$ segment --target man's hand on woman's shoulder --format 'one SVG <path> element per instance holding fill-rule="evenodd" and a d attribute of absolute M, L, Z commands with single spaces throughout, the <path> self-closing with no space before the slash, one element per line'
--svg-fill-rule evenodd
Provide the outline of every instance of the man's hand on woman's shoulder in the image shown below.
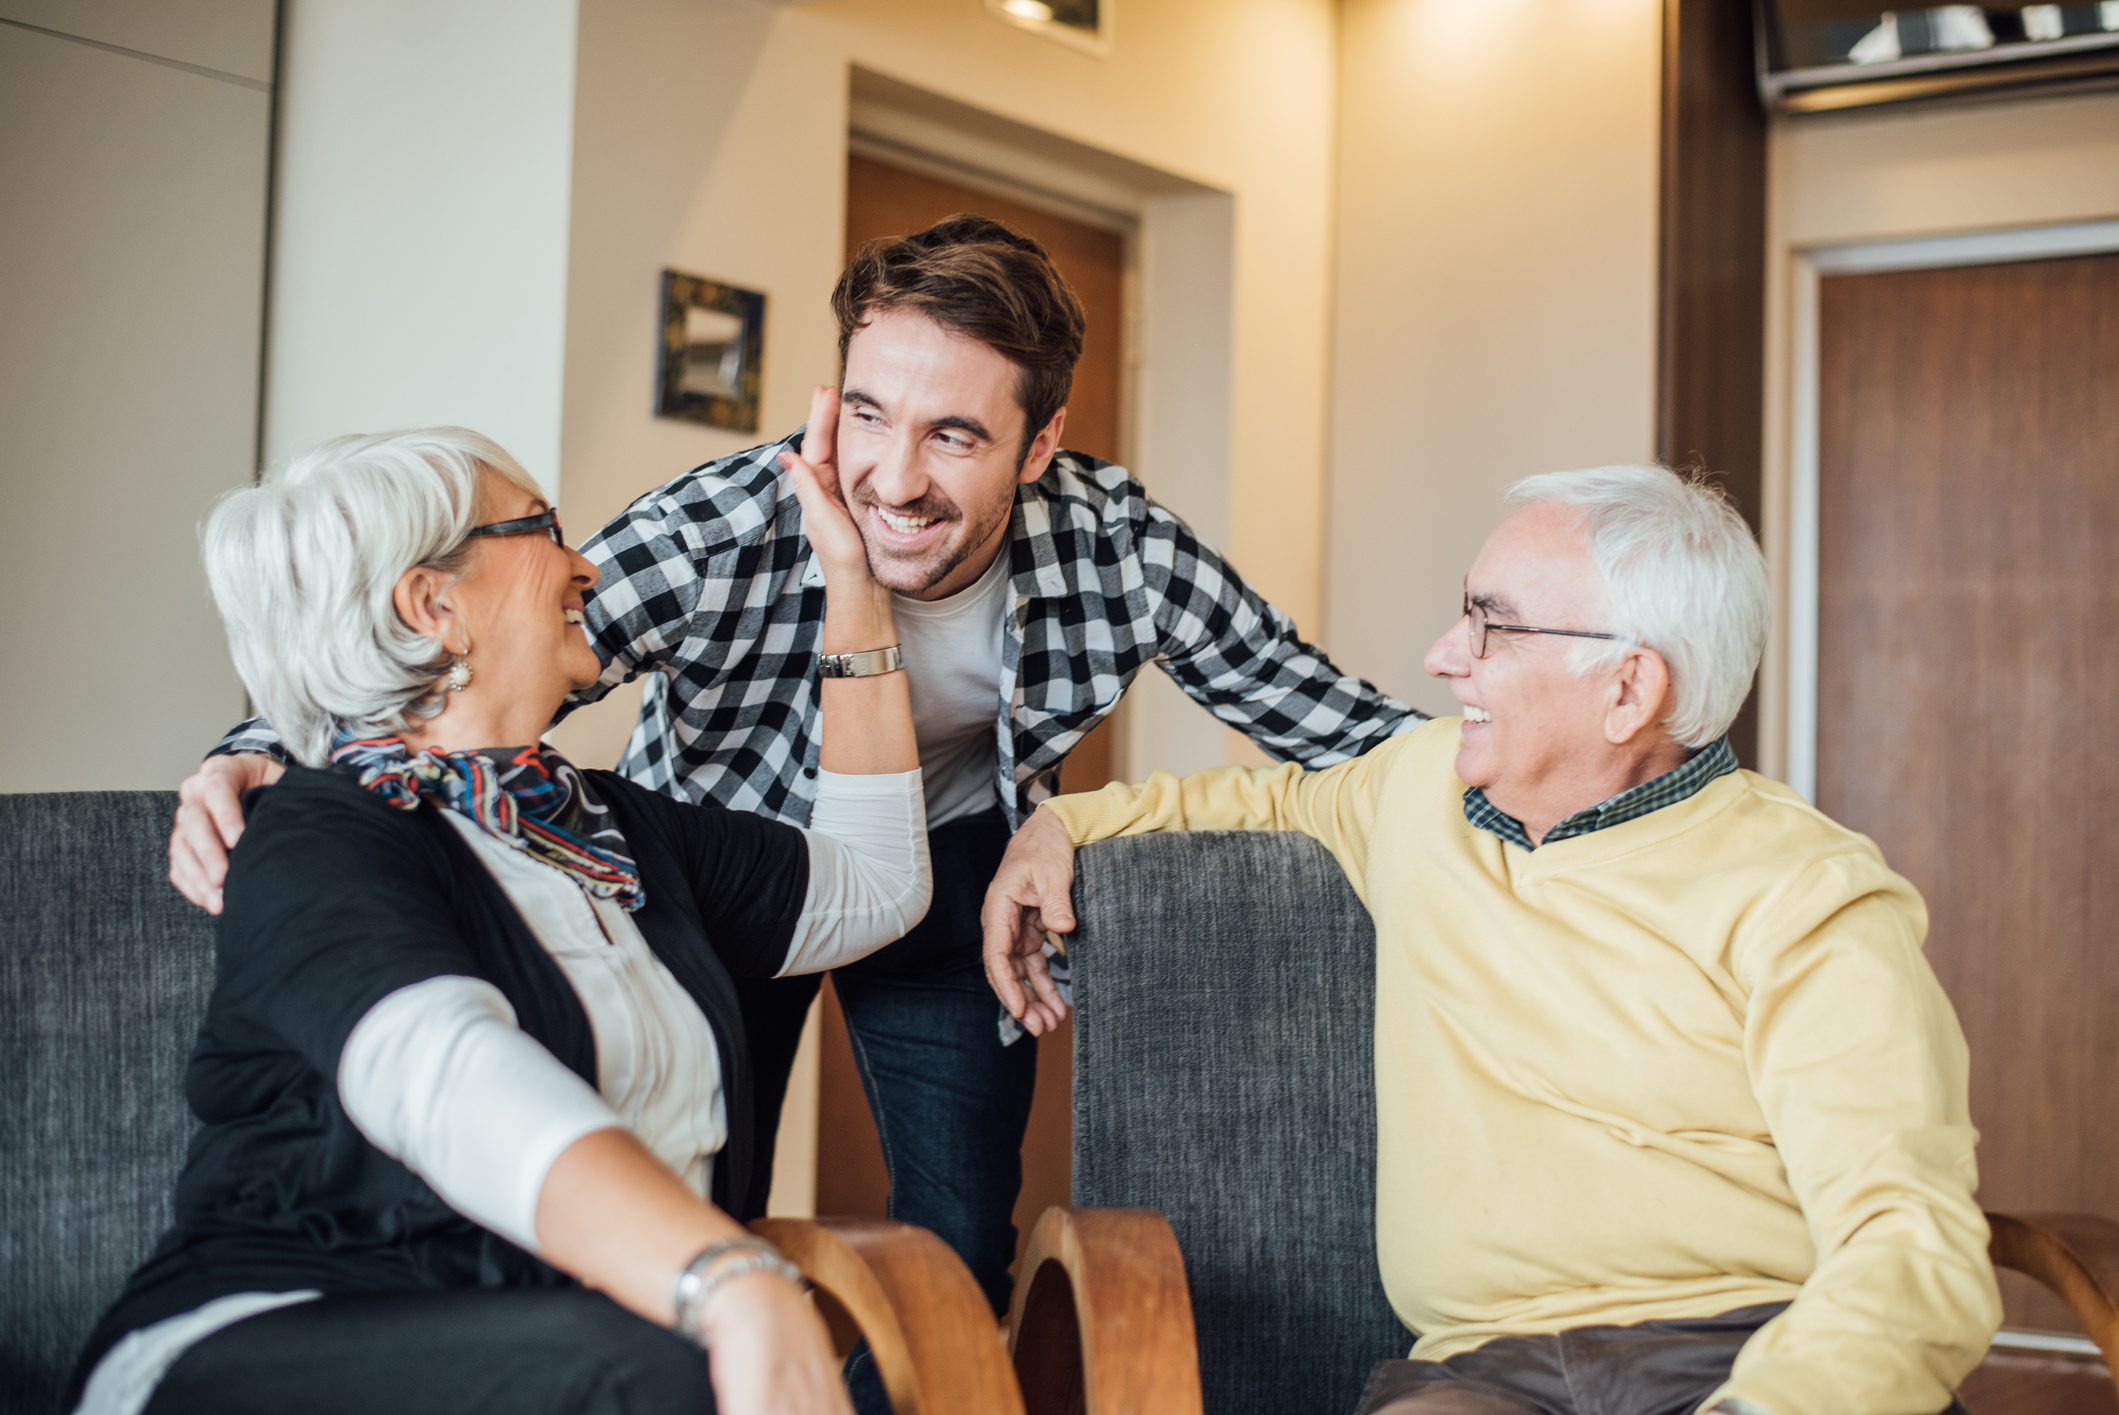
<path fill-rule="evenodd" d="M 1066 829 L 1055 814 L 1040 807 L 1016 833 L 988 891 L 981 913 L 984 962 L 989 981 L 1004 1006 L 1033 1036 L 1054 1030 L 1066 1018 L 1069 1008 L 1049 974 L 1043 952 L 1046 933 L 1070 933 L 1076 925 L 1071 905 L 1074 847 Z"/>
<path fill-rule="evenodd" d="M 246 790 L 275 783 L 285 771 L 284 765 L 268 755 L 245 753 L 210 757 L 179 788 L 180 803 L 169 844 L 169 880 L 186 898 L 211 914 L 220 914 L 229 855 L 245 829 L 240 797 Z"/>

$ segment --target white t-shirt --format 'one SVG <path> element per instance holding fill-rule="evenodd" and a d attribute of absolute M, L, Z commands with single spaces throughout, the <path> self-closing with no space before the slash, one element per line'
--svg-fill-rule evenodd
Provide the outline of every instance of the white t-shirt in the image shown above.
<path fill-rule="evenodd" d="M 924 602 L 893 594 L 893 613 L 904 657 L 925 795 L 928 828 L 997 807 L 999 691 L 1005 621 L 1014 601 L 1006 547 L 974 584 L 944 599 Z"/>

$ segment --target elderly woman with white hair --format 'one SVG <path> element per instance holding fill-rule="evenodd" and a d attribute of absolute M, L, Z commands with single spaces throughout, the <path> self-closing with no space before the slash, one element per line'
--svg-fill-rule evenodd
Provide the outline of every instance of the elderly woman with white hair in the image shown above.
<path fill-rule="evenodd" d="M 798 456 L 786 460 L 827 579 L 824 652 L 857 656 L 851 674 L 823 678 L 824 741 L 811 828 L 671 801 L 606 772 L 577 770 L 539 740 L 565 695 L 599 674 L 579 610 L 597 571 L 569 547 L 540 488 L 505 451 L 476 433 L 444 428 L 336 440 L 221 502 L 202 533 L 208 572 L 241 677 L 296 762 L 276 786 L 255 793 L 227 881 L 215 988 L 186 1081 L 201 1128 L 177 1187 L 175 1224 L 105 1317 L 80 1362 L 81 1415 L 277 1412 L 840 1412 L 847 1408 L 829 1338 L 790 1264 L 744 1228 L 758 1147 L 735 979 L 825 970 L 876 949 L 919 921 L 930 893 L 916 746 L 887 595 L 870 581 L 860 539 L 829 481 Z"/>

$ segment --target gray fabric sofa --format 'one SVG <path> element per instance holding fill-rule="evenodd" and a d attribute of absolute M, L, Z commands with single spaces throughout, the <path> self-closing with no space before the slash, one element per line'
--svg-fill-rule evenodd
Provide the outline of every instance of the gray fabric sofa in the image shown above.
<path fill-rule="evenodd" d="M 1124 838 L 1088 846 L 1077 855 L 1077 932 L 1068 945 L 1076 995 L 1073 1185 L 1076 1205 L 1150 1207 L 1168 1216 L 1186 1260 L 1207 1415 L 1350 1415 L 1372 1363 L 1405 1355 L 1412 1339 L 1386 1304 L 1374 1256 L 1373 925 L 1335 861 L 1315 840 L 1292 834 L 1203 832 Z"/>
<path fill-rule="evenodd" d="M 1080 854 L 1080 930 L 1071 947 L 1077 979 L 1075 1191 L 1077 1204 L 1153 1207 L 1169 1215 L 1187 1257 L 1209 1413 L 1346 1415 L 1373 1360 L 1403 1354 L 1409 1340 L 1383 1300 L 1373 1256 L 1372 927 L 1334 862 L 1310 839 L 1287 835 L 1189 834 L 1110 841 Z M 0 795 L 0 1415 L 55 1415 L 74 1359 L 91 1326 L 170 1220 L 170 1193 L 193 1127 L 182 1093 L 183 1071 L 212 980 L 212 922 L 166 884 L 164 851 L 173 793 Z"/>
<path fill-rule="evenodd" d="M 173 792 L 0 795 L 0 1415 L 47 1415 L 60 1410 L 64 1384 L 88 1331 L 169 1222 L 172 1187 L 193 1127 L 182 1093 L 183 1072 L 212 981 L 212 922 L 166 882 L 165 842 L 177 801 Z"/>

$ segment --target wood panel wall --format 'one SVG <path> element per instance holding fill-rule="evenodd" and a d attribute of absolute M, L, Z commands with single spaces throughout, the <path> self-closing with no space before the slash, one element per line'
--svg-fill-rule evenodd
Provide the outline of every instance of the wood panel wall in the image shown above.
<path fill-rule="evenodd" d="M 2106 747 L 2119 718 L 2119 476 L 2119 255 L 1825 278 L 1820 295 L 1818 806 L 1874 840 L 1930 907 L 1927 955 L 1956 1008 L 1971 1050 L 1970 1089 L 1983 1205 L 2003 1212 L 2078 1211 L 2119 1216 L 2119 1028 L 2119 955 L 2110 944 L 2119 922 L 2119 758 Z M 2010 1325 L 2071 1329 L 2075 1323 L 2058 1300 L 2005 1273 Z"/>
<path fill-rule="evenodd" d="M 1755 92 L 1752 9 L 1738 0 L 1665 0 L 1659 247 L 1657 457 L 1666 464 L 1715 472 L 1756 534 L 1761 525 L 1766 225 L 1766 119 Z M 1745 766 L 1757 765 L 1756 691 L 1730 732 L 1733 745 Z"/>

